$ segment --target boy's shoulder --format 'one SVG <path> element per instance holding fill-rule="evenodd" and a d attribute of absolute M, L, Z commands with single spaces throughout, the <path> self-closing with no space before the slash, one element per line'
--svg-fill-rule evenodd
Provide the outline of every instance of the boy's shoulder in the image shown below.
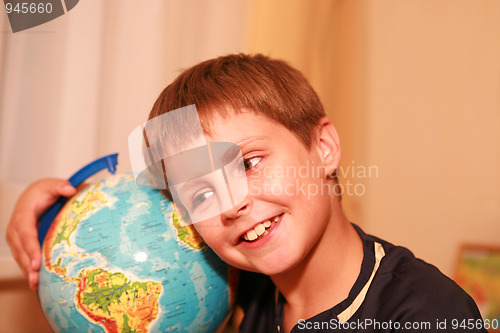
<path fill-rule="evenodd" d="M 481 316 L 475 303 L 469 295 L 451 279 L 445 275 L 436 267 L 418 258 L 407 248 L 393 244 L 374 236 L 365 234 L 360 228 L 355 226 L 363 241 L 364 246 L 373 246 L 376 253 L 378 244 L 382 248 L 383 255 L 376 273 L 370 285 L 363 304 L 363 309 L 360 314 L 364 313 L 363 318 L 384 318 L 388 320 L 413 323 L 419 321 L 431 323 L 432 327 L 436 329 L 437 322 L 447 322 L 448 326 L 452 325 L 452 321 L 473 320 L 480 320 Z"/>
<path fill-rule="evenodd" d="M 375 236 L 366 234 L 357 227 L 364 244 L 370 246 L 374 243 L 375 251 L 379 243 L 384 252 L 376 276 L 373 282 L 375 286 L 382 285 L 392 289 L 400 289 L 404 296 L 409 297 L 412 293 L 417 294 L 419 299 L 423 301 L 428 297 L 435 298 L 438 296 L 447 296 L 448 299 L 454 295 L 464 296 L 469 297 L 454 281 L 444 274 L 435 266 L 423 260 L 418 258 L 407 248 L 402 246 L 398 246 Z"/>

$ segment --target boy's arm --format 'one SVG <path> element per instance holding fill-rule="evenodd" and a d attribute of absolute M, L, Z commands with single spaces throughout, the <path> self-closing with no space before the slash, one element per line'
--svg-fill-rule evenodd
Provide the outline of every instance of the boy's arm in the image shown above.
<path fill-rule="evenodd" d="M 37 222 L 39 217 L 57 200 L 59 196 L 70 196 L 74 194 L 76 190 L 67 180 L 57 179 L 42 179 L 32 184 L 22 193 L 17 202 L 8 225 L 6 239 L 14 258 L 29 280 L 30 289 L 36 290 L 38 285 L 38 273 L 41 263 L 41 249 L 38 240 Z"/>

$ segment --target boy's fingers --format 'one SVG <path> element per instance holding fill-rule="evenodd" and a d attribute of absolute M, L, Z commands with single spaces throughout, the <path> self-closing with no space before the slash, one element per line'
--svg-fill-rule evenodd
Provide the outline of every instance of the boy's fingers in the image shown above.
<path fill-rule="evenodd" d="M 25 276 L 28 277 L 31 271 L 32 271 L 31 268 L 30 260 L 28 256 L 26 254 L 22 253 L 20 256 L 20 265 L 22 269 Z"/>
<path fill-rule="evenodd" d="M 38 233 L 36 228 L 27 228 L 24 232 L 24 239 L 22 243 L 23 248 L 29 259 L 30 268 L 33 270 L 38 270 L 40 267 L 40 258 L 41 250 L 38 239 Z"/>
<path fill-rule="evenodd" d="M 38 289 L 39 273 L 35 271 L 34 271 L 30 273 L 28 278 L 29 282 L 29 285 L 32 290 L 34 290 L 34 291 Z"/>
<path fill-rule="evenodd" d="M 37 252 L 31 259 L 31 269 L 37 271 L 41 268 L 41 263 L 40 252 Z"/>
<path fill-rule="evenodd" d="M 27 204 L 34 204 L 33 208 L 35 213 L 36 219 L 60 197 L 58 196 L 70 196 L 74 194 L 76 190 L 67 180 L 55 179 L 45 179 L 39 181 L 35 183 L 28 189 L 26 195 L 29 197 L 25 200 Z M 30 189 L 34 189 L 31 192 Z"/>
<path fill-rule="evenodd" d="M 21 257 L 20 259 L 21 250 L 20 252 L 21 246 L 19 240 L 19 239 L 13 228 L 12 224 L 11 224 L 7 227 L 7 231 L 6 240 L 11 250 L 12 255 L 16 261 L 20 264 L 21 264 Z"/>
<path fill-rule="evenodd" d="M 44 179 L 36 182 L 29 186 L 21 195 L 14 209 L 10 224 L 13 225 L 24 225 L 28 224 L 32 225 L 36 225 L 37 219 L 61 196 L 71 196 L 77 191 L 67 180 L 55 179 Z"/>
<path fill-rule="evenodd" d="M 59 191 L 60 194 L 67 197 L 72 195 L 75 194 L 76 190 L 69 182 L 70 181 L 64 181 L 64 183 L 60 186 Z"/>
<path fill-rule="evenodd" d="M 35 241 L 30 244 L 27 248 L 31 249 L 29 251 L 35 252 L 33 258 L 30 258 L 27 251 L 23 247 L 23 243 L 17 232 L 12 233 L 8 234 L 7 241 L 11 249 L 12 254 L 14 258 L 23 272 L 23 273 L 28 279 L 29 287 L 33 290 L 37 290 L 38 286 L 39 275 L 37 270 L 40 268 L 40 249 L 36 254 L 36 249 L 38 244 L 38 240 L 35 237 Z"/>
<path fill-rule="evenodd" d="M 11 248 L 11 252 L 15 260 L 23 271 L 23 273 L 27 276 L 31 268 L 30 260 L 28 256 L 24 251 L 19 237 L 16 232 L 11 232 L 7 234 L 7 242 Z"/>
<path fill-rule="evenodd" d="M 34 269 L 38 269 L 40 265 L 40 248 L 37 235 L 36 222 L 33 222 L 28 219 L 21 220 L 17 218 L 13 218 L 13 219 L 7 228 L 7 235 L 6 240 L 10 247 L 12 255 L 23 271 L 26 276 Z"/>
<path fill-rule="evenodd" d="M 76 190 L 67 180 L 55 179 L 44 179 L 36 182 L 31 185 L 22 193 L 17 202 L 8 225 L 6 238 L 14 258 L 29 280 L 30 288 L 36 289 L 38 281 L 38 270 L 41 264 L 41 249 L 38 242 L 37 219 L 61 196 L 70 196 L 75 194 Z"/>
<path fill-rule="evenodd" d="M 19 265 L 25 276 L 28 276 L 30 271 L 31 271 L 31 267 L 30 260 L 26 253 L 24 253 L 20 247 L 20 243 L 17 247 L 17 250 L 13 251 L 12 251 L 14 258 Z"/>

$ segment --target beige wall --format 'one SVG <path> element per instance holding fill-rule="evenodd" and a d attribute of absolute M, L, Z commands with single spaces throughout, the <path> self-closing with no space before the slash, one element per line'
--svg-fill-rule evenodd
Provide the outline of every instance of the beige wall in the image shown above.
<path fill-rule="evenodd" d="M 343 151 L 341 170 L 346 173 L 341 182 L 360 185 L 358 193 L 366 192 L 362 195 L 343 195 L 344 207 L 349 218 L 374 234 L 410 248 L 419 256 L 436 265 L 446 274 L 452 275 L 458 248 L 462 242 L 500 243 L 500 84 L 500 2 L 496 0 L 388 0 L 284 1 L 259 0 L 252 17 L 251 50 L 286 59 L 303 71 L 318 92 L 329 115 L 336 125 L 340 134 Z"/>
<path fill-rule="evenodd" d="M 367 162 L 379 166 L 380 177 L 369 181 L 368 194 L 364 201 L 364 224 L 367 230 L 410 248 L 419 256 L 435 264 L 446 273 L 451 274 L 459 245 L 463 242 L 500 244 L 500 0 L 478 0 L 406 1 L 366 1 L 367 20 L 366 87 L 365 103 Z"/>

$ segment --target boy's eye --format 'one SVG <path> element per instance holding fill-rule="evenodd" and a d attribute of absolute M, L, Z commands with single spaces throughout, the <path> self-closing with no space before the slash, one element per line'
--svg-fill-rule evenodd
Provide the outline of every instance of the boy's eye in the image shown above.
<path fill-rule="evenodd" d="M 247 159 L 244 160 L 243 163 L 245 170 L 246 171 L 247 171 L 254 167 L 261 161 L 262 157 L 257 157 L 259 156 L 255 157 L 254 157 Z"/>
<path fill-rule="evenodd" d="M 214 194 L 214 192 L 210 190 L 206 190 L 202 192 L 197 194 L 193 197 L 192 204 L 193 208 L 197 208 L 200 205 L 206 200 Z"/>

